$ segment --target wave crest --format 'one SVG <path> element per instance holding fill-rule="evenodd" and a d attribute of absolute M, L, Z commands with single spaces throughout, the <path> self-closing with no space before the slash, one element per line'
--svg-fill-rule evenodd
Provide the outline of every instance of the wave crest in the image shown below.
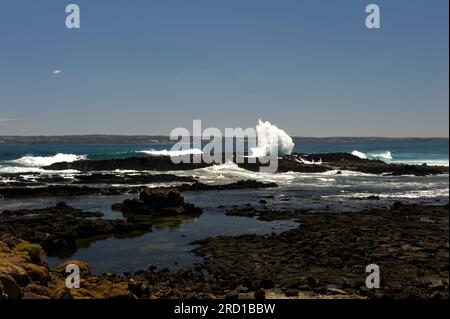
<path fill-rule="evenodd" d="M 142 153 L 151 155 L 164 156 L 175 156 L 194 155 L 199 155 L 203 154 L 203 151 L 199 149 L 195 149 L 179 150 L 175 151 L 169 150 L 158 150 L 150 149 L 152 150 L 148 150 L 138 151 L 138 153 Z"/>
<path fill-rule="evenodd" d="M 261 157 L 276 154 L 279 156 L 287 155 L 291 154 L 294 147 L 293 139 L 283 130 L 267 121 L 263 122 L 260 118 L 256 127 L 256 131 L 258 139 L 258 146 L 251 149 L 251 156 L 256 157 Z"/>
<path fill-rule="evenodd" d="M 393 159 L 392 155 L 390 151 L 374 152 L 364 153 L 357 150 L 353 150 L 351 154 L 358 157 L 362 159 L 375 159 L 387 161 L 391 161 Z"/>
<path fill-rule="evenodd" d="M 38 167 L 47 166 L 59 162 L 73 162 L 79 160 L 87 159 L 86 155 L 67 154 L 59 153 L 53 156 L 37 156 L 27 155 L 22 157 L 18 159 L 9 161 L 9 162 L 20 166 L 29 167 Z"/>

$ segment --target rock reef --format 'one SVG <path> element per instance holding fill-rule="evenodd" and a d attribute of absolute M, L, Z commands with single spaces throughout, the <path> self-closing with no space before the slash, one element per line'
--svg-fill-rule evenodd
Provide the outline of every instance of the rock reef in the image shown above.
<path fill-rule="evenodd" d="M 126 299 L 137 298 L 128 288 L 129 284 L 125 279 L 119 282 L 114 282 L 104 277 L 92 275 L 90 268 L 87 264 L 81 261 L 69 261 L 61 265 L 55 269 L 50 269 L 44 257 L 44 252 L 40 245 L 27 242 L 10 234 L 5 234 L 0 237 L 0 299 L 94 299 Z M 66 266 L 70 264 L 78 266 L 80 270 L 80 289 L 69 289 L 66 285 Z"/>
<path fill-rule="evenodd" d="M 448 173 L 448 167 L 436 166 L 402 164 L 388 163 L 378 160 L 362 159 L 349 153 L 306 154 L 295 153 L 278 159 L 278 172 L 281 173 L 291 171 L 296 172 L 315 173 L 319 173 L 331 170 L 347 170 L 373 174 L 402 175 L 409 175 L 422 176 Z M 199 163 L 183 163 L 177 164 L 173 162 L 169 156 L 149 156 L 145 157 L 136 157 L 120 159 L 102 160 L 81 160 L 69 163 L 67 162 L 53 164 L 43 168 L 49 170 L 64 170 L 71 169 L 85 172 L 89 171 L 122 170 L 154 170 L 158 171 L 181 170 L 189 170 L 211 166 L 213 164 Z M 259 160 L 253 163 L 248 158 L 244 158 L 243 164 L 238 162 L 238 166 L 245 169 L 253 171 L 259 171 L 261 166 L 265 166 L 267 164 L 261 164 Z M 235 156 L 233 161 L 237 162 Z"/>
<path fill-rule="evenodd" d="M 198 216 L 203 212 L 202 209 L 197 207 L 190 203 L 186 203 L 178 190 L 174 188 L 147 188 L 140 191 L 139 198 L 127 199 L 121 203 L 112 204 L 113 209 L 121 211 L 128 214 L 127 216 L 142 215 L 158 216 L 173 215 L 189 215 Z"/>
<path fill-rule="evenodd" d="M 264 289 L 279 288 L 286 292 L 298 295 L 306 291 L 315 294 L 334 294 L 359 296 L 373 298 L 448 298 L 448 223 L 449 219 L 448 206 L 424 206 L 396 203 L 389 210 L 381 209 L 371 209 L 358 213 L 310 213 L 303 211 L 278 212 L 278 219 L 293 219 L 301 224 L 298 228 L 277 235 L 273 234 L 268 236 L 246 235 L 231 237 L 215 237 L 195 242 L 198 246 L 194 251 L 205 258 L 204 269 L 229 289 L 243 286 L 249 289 Z M 365 285 L 365 267 L 370 264 L 376 264 L 380 267 L 382 280 L 380 289 L 369 290 Z M 273 219 L 276 215 L 272 212 L 266 215 L 259 213 L 263 218 Z"/>
<path fill-rule="evenodd" d="M 150 222 L 139 220 L 112 220 L 98 219 L 103 216 L 103 212 L 86 212 L 72 207 L 62 202 L 55 206 L 41 209 L 22 209 L 13 211 L 5 210 L 0 214 L 0 235 L 11 233 L 20 238 L 30 242 L 39 244 L 48 251 L 55 251 L 73 248 L 77 239 L 83 238 L 87 238 L 100 235 L 114 235 L 131 233 L 135 231 L 146 232 L 152 231 Z"/>

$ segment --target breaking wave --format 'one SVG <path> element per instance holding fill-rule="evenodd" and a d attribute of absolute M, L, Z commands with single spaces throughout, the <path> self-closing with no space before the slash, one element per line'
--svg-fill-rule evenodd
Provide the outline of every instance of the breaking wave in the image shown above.
<path fill-rule="evenodd" d="M 376 159 L 386 161 L 390 161 L 393 159 L 392 155 L 390 151 L 376 152 L 370 152 L 366 154 L 357 150 L 354 150 L 351 154 L 358 157 L 362 159 Z"/>
<path fill-rule="evenodd" d="M 152 150 L 148 150 L 138 151 L 138 153 L 143 153 L 151 155 L 166 156 L 175 156 L 194 155 L 199 155 L 203 154 L 203 151 L 199 149 L 195 149 L 179 150 L 175 151 L 169 150 L 158 150 L 150 149 Z"/>
<path fill-rule="evenodd" d="M 9 161 L 10 163 L 24 167 L 38 167 L 47 166 L 59 162 L 73 162 L 79 160 L 87 159 L 87 155 L 81 155 L 69 154 L 59 153 L 53 156 L 37 156 L 27 155 L 22 157 L 18 159 Z"/>
<path fill-rule="evenodd" d="M 293 151 L 294 145 L 292 138 L 283 130 L 274 125 L 267 121 L 265 122 L 259 119 L 256 127 L 256 131 L 258 139 L 257 147 L 251 148 L 251 156 L 256 157 L 260 157 L 265 156 L 272 155 L 276 154 L 278 156 L 289 155 Z"/>
<path fill-rule="evenodd" d="M 366 154 L 363 153 L 359 151 L 355 150 L 351 152 L 351 154 L 358 157 L 362 159 L 367 159 L 367 158 Z"/>
<path fill-rule="evenodd" d="M 392 155 L 390 151 L 386 151 L 384 152 L 379 152 L 369 153 L 368 156 L 371 159 L 376 159 L 387 160 L 389 161 L 393 159 Z"/>

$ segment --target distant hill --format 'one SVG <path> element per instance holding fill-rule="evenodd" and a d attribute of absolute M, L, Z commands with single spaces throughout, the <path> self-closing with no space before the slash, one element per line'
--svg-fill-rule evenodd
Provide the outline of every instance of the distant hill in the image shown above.
<path fill-rule="evenodd" d="M 168 136 L 150 136 L 138 135 L 134 136 L 112 135 L 70 135 L 66 136 L 0 136 L 0 144 L 169 144 L 175 142 L 170 140 Z"/>
<path fill-rule="evenodd" d="M 0 136 L 0 145 L 11 144 L 172 144 L 176 142 L 170 140 L 169 136 L 157 135 L 133 135 L 129 136 L 125 135 L 69 135 L 65 136 Z M 327 142 L 331 143 L 336 142 L 346 142 L 350 143 L 354 142 L 375 140 L 379 141 L 386 140 L 405 140 L 424 139 L 435 140 L 437 139 L 448 140 L 448 138 L 395 138 L 373 137 L 327 137 L 323 138 L 311 137 L 292 137 L 294 142 L 294 143 L 315 142 Z"/>

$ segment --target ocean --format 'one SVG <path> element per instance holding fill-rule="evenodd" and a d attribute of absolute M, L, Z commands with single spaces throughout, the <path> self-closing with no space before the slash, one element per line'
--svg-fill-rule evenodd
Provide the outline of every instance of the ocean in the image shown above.
<path fill-rule="evenodd" d="M 420 177 L 410 176 L 382 176 L 349 171 L 339 175 L 335 172 L 315 173 L 311 174 L 291 172 L 276 174 L 253 172 L 239 168 L 233 163 L 225 163 L 216 166 L 190 171 L 167 172 L 177 175 L 198 177 L 200 181 L 207 183 L 226 183 L 244 179 L 252 179 L 279 184 L 285 195 L 310 199 L 319 196 L 323 199 L 328 198 L 346 198 L 376 194 L 381 197 L 400 199 L 409 198 L 437 198 L 448 197 L 448 175 Z M 77 171 L 46 171 L 41 167 L 57 162 L 85 159 L 91 160 L 121 158 L 136 156 L 148 156 L 148 154 L 170 154 L 171 144 L 58 144 L 17 144 L 15 145 L 0 145 L 0 181 L 9 179 L 9 173 L 17 173 L 31 180 L 36 174 L 61 175 L 69 180 Z M 345 152 L 372 159 L 377 159 L 393 163 L 440 165 L 449 166 L 449 139 L 392 139 L 360 138 L 329 138 L 325 139 L 305 138 L 294 138 L 294 152 L 305 153 L 320 153 Z M 115 174 L 123 173 L 116 170 Z M 243 195 L 243 201 L 248 200 Z"/>
<path fill-rule="evenodd" d="M 320 153 L 343 152 L 351 153 L 355 150 L 364 153 L 367 157 L 395 162 L 416 163 L 426 163 L 430 165 L 449 165 L 449 140 L 444 138 L 413 139 L 345 138 L 294 138 L 295 147 L 292 151 L 302 153 Z M 91 160 L 121 158 L 135 156 L 144 156 L 146 151 L 157 151 L 170 150 L 172 144 L 10 144 L 0 145 L 0 172 L 12 172 L 14 167 L 35 167 L 52 164 L 57 161 L 64 160 L 68 161 L 86 158 Z M 54 157 L 58 154 L 65 154 L 66 156 Z"/>

